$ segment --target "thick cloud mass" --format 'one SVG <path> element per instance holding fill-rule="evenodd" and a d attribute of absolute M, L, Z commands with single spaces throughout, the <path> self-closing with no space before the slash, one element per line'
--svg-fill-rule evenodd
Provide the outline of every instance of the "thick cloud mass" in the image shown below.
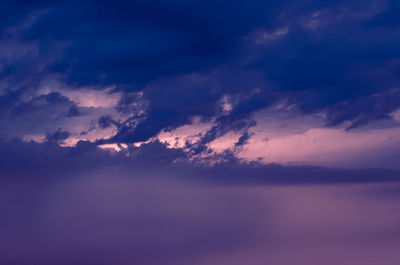
<path fill-rule="evenodd" d="M 223 1 L 158 1 L 150 3 L 146 1 L 39 1 L 35 5 L 22 1 L 4 1 L 2 11 L 7 13 L 2 19 L 3 40 L 5 47 L 32 47 L 29 53 L 15 52 L 12 61 L 9 57 L 1 61 L 1 75 L 6 82 L 3 86 L 7 97 L 2 105 L 11 105 L 16 95 L 22 95 L 40 86 L 41 80 L 56 76 L 77 89 L 86 86 L 99 89 L 110 86 L 128 96 L 133 91 L 144 92 L 142 99 L 147 103 L 144 115 L 139 118 L 135 112 L 130 119 L 120 119 L 117 133 L 111 142 L 135 142 L 148 140 L 164 130 L 188 124 L 194 116 L 209 118 L 221 115 L 218 105 L 222 97 L 229 95 L 236 99 L 229 122 L 249 118 L 252 113 L 284 99 L 297 106 L 299 111 L 306 113 L 326 112 L 326 126 L 336 126 L 348 121 L 348 129 L 362 126 L 373 120 L 389 118 L 389 114 L 399 108 L 398 82 L 399 35 L 395 13 L 399 6 L 393 1 L 293 1 L 251 1 L 234 3 Z"/>

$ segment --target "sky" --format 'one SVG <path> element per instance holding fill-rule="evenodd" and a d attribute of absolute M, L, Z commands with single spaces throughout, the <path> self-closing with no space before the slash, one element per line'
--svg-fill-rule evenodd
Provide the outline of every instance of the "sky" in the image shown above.
<path fill-rule="evenodd" d="M 221 1 L 143 0 L 124 1 L 62 0 L 48 1 L 2 0 L 0 8 L 0 214 L 0 264 L 80 265 L 177 264 L 193 265 L 258 264 L 377 264 L 398 265 L 400 260 L 399 246 L 400 150 L 400 3 L 394 0 L 273 0 Z"/>

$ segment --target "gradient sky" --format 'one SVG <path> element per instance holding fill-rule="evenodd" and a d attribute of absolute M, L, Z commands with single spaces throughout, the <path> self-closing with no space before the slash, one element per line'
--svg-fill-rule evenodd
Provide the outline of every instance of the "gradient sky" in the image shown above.
<path fill-rule="evenodd" d="M 3 0 L 0 4 L 0 214 L 5 217 L 0 219 L 0 264 L 87 265 L 170 264 L 185 265 L 266 264 L 281 265 L 340 264 L 399 264 L 400 135 L 400 2 L 393 0 L 263 0 L 232 1 L 134 0 L 130 1 L 76 0 L 37 1 Z"/>

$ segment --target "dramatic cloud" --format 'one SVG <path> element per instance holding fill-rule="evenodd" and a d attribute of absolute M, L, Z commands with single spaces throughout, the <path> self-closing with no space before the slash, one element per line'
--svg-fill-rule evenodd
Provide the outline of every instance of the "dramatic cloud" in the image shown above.
<path fill-rule="evenodd" d="M 47 1 L 3 0 L 0 6 L 0 264 L 104 264 L 174 264 L 178 265 L 273 264 L 371 264 L 397 265 L 400 258 L 398 224 L 400 136 L 400 5 L 394 0 L 250 0 L 246 1 L 118 0 L 61 0 Z"/>
<path fill-rule="evenodd" d="M 207 1 L 184 3 L 180 1 L 159 1 L 151 4 L 140 1 L 111 3 L 106 1 L 70 1 L 40 2 L 34 5 L 23 2 L 5 2 L 5 8 L 19 11 L 12 16 L 4 16 L 2 20 L 4 54 L 2 62 L 2 75 L 4 79 L 5 104 L 10 104 L 36 89 L 42 90 L 48 80 L 55 78 L 67 84 L 61 92 L 59 87 L 46 85 L 47 93 L 58 92 L 81 107 L 114 107 L 119 98 L 118 111 L 125 110 L 125 116 L 119 118 L 112 112 L 99 116 L 111 116 L 117 132 L 104 134 L 106 141 L 128 143 L 145 141 L 164 131 L 188 124 L 196 116 L 217 121 L 210 134 L 221 137 L 244 119 L 250 119 L 254 112 L 286 99 L 302 113 L 326 113 L 326 125 L 333 126 L 349 121 L 348 128 L 356 128 L 374 120 L 386 118 L 399 107 L 397 67 L 399 38 L 396 20 L 390 12 L 397 7 L 394 1 L 366 1 L 326 1 L 322 4 L 318 1 L 248 1 L 244 3 L 221 2 L 217 4 Z M 231 99 L 228 117 L 224 118 L 224 109 L 219 107 L 222 99 Z M 49 129 L 43 129 L 42 135 L 50 134 Z M 84 139 L 99 140 L 98 136 Z M 100 91 L 107 90 L 108 98 Z M 132 98 L 132 93 L 143 95 Z M 134 111 L 128 105 L 136 105 Z"/>

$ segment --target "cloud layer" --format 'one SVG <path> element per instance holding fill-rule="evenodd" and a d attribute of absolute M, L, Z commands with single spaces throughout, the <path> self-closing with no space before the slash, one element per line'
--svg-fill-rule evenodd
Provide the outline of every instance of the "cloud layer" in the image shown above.
<path fill-rule="evenodd" d="M 193 153 L 204 152 L 210 142 L 232 131 L 247 136 L 255 114 L 282 102 L 300 115 L 324 114 L 324 127 L 341 126 L 349 130 L 365 126 L 377 120 L 392 120 L 392 115 L 400 106 L 398 85 L 399 45 L 398 22 L 393 13 L 398 7 L 395 1 L 297 1 L 254 1 L 242 3 L 198 1 L 187 3 L 180 1 L 159 1 L 150 4 L 145 1 L 119 1 L 111 3 L 107 1 L 40 1 L 33 5 L 23 1 L 4 1 L 2 10 L 8 10 L 1 19 L 0 94 L 2 127 L 0 132 L 3 137 L 42 140 L 59 129 L 70 134 L 67 144 L 72 145 L 81 140 L 99 141 L 99 143 L 134 143 L 156 138 L 161 133 L 189 124 L 197 117 L 211 122 L 211 128 L 194 147 Z M 108 116 L 109 122 L 103 123 Z"/>

